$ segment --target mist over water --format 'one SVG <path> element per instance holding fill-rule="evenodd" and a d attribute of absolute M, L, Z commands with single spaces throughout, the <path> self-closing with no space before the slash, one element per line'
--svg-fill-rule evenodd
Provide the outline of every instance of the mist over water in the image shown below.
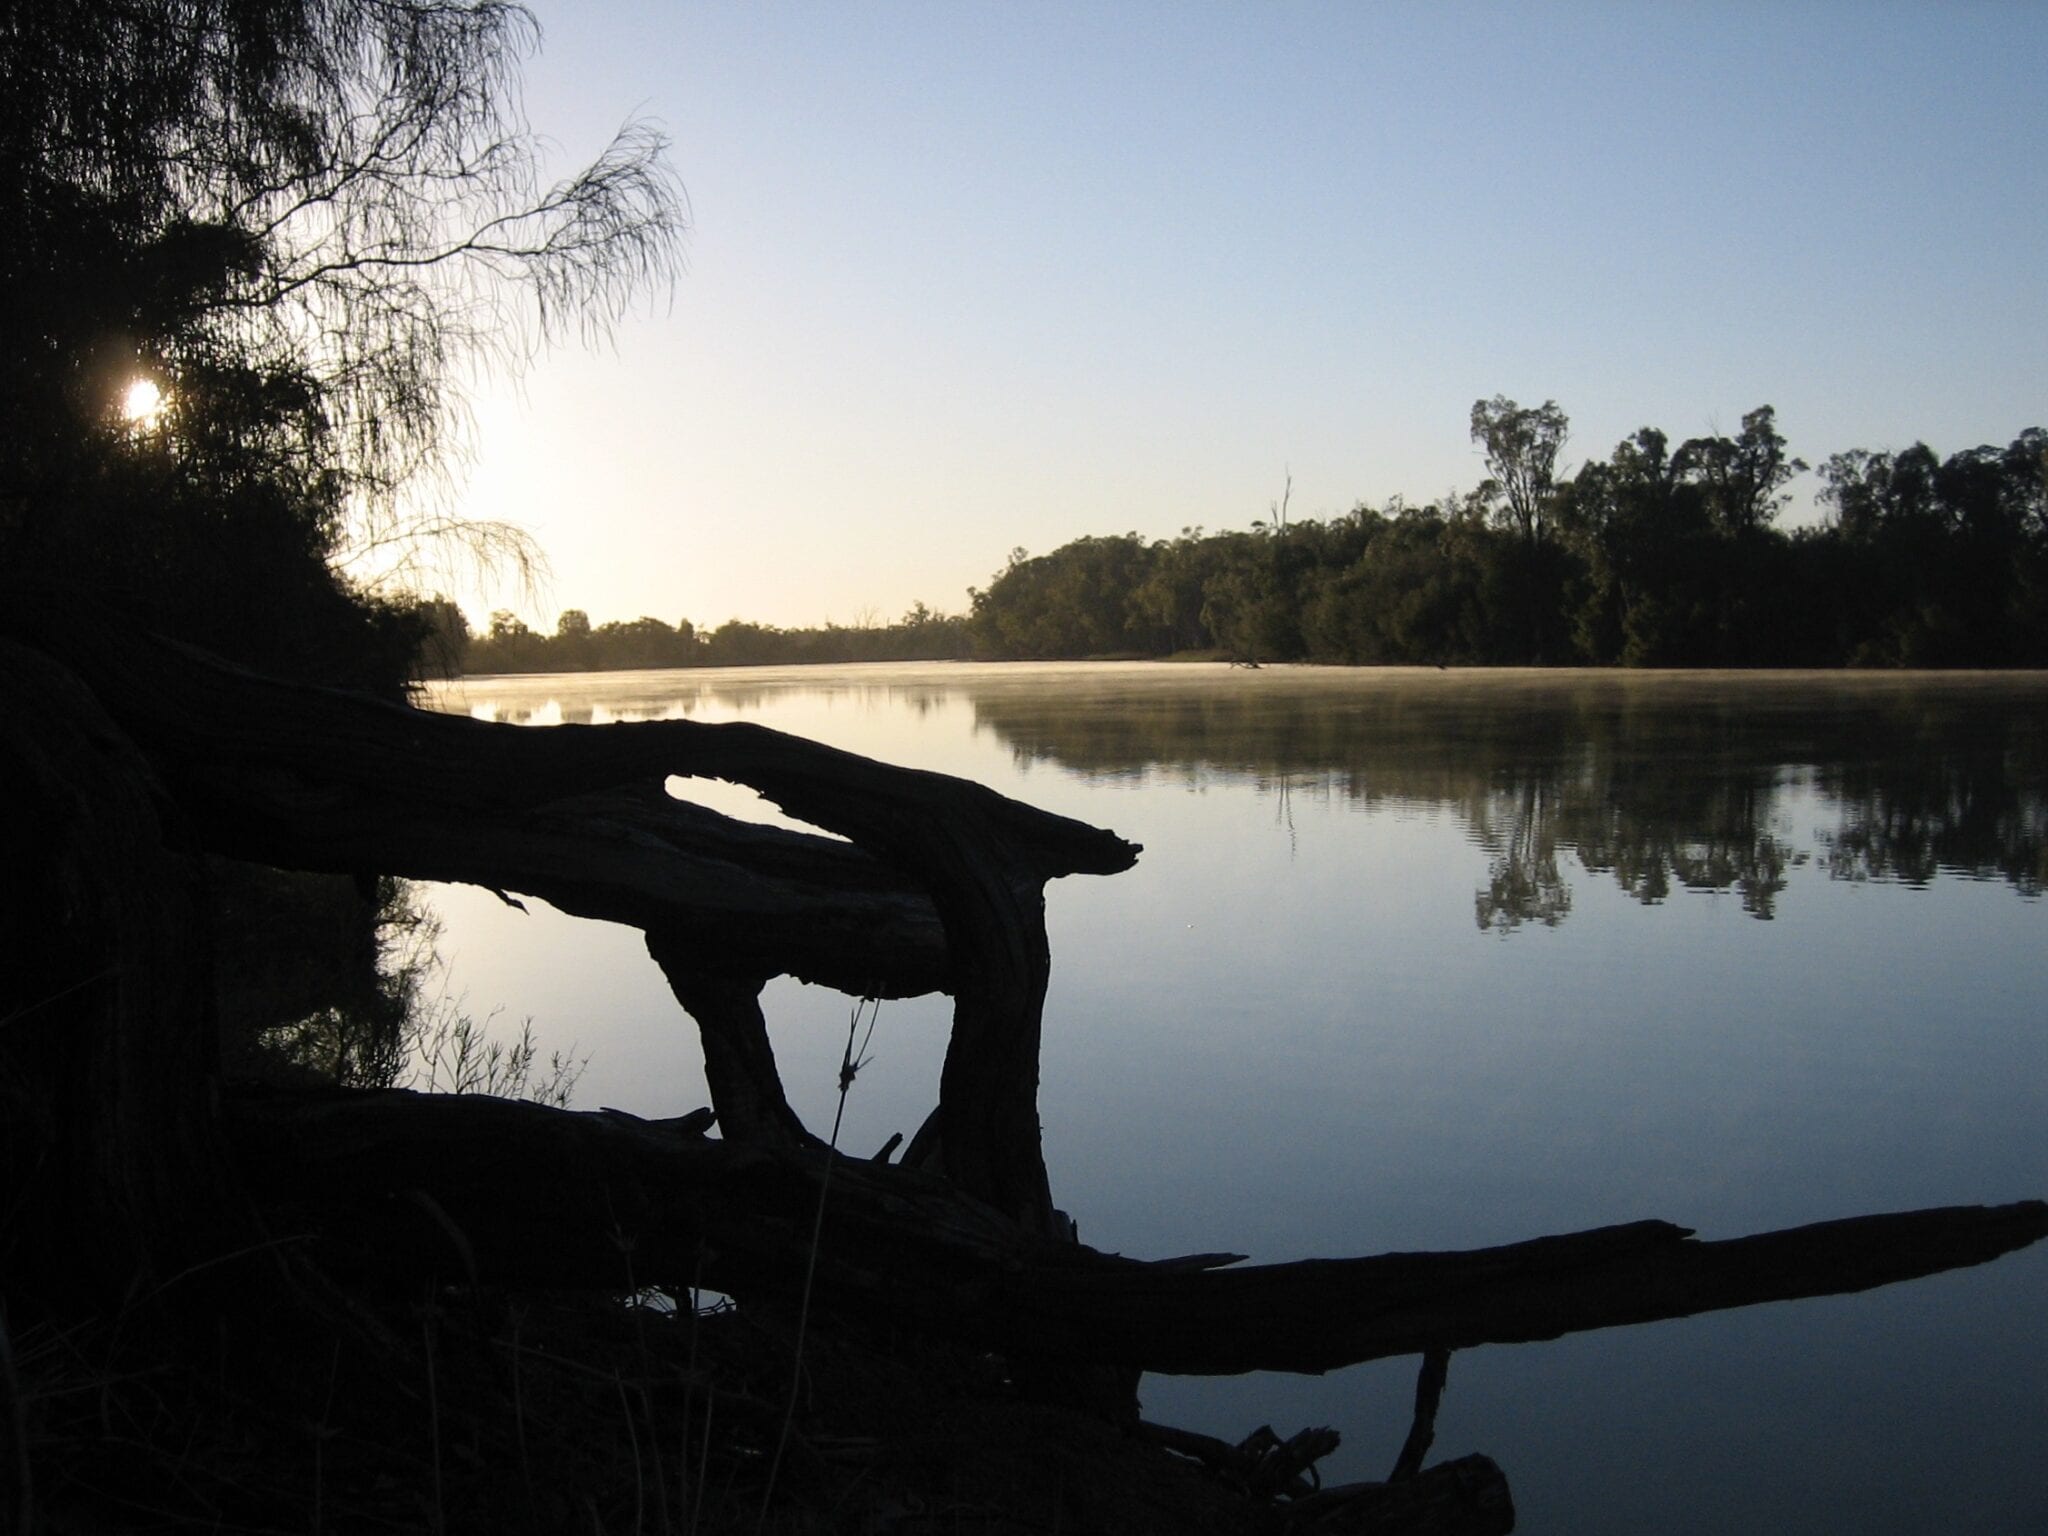
<path fill-rule="evenodd" d="M 1264 1259 L 1487 1244 L 1655 1215 L 1723 1237 L 1837 1215 L 2048 1195 L 2048 676 L 1372 671 L 1142 666 L 875 666 L 473 679 L 440 692 L 440 706 L 506 720 L 748 719 L 896 762 L 964 775 L 1144 843 L 1135 871 L 1054 883 L 1041 1110 L 1054 1193 L 1094 1245 L 1148 1256 L 1227 1247 Z M 1508 1471 L 1526 1531 L 2008 1531 L 2048 1528 L 2048 1260 L 2035 1253 L 1889 1290 L 1454 1356 L 1436 1452 L 1488 1451 Z M 593 1056 L 576 1103 L 671 1115 L 706 1101 L 694 1034 L 634 934 L 454 889 L 438 894 L 454 988 Z M 1394 1360 L 1318 1378 L 1146 1379 L 1147 1414 L 1224 1435 L 1334 1422 L 1347 1436 L 1326 1477 L 1383 1476 L 1405 1431 L 1414 1362 Z M 944 998 L 885 1005 L 841 1143 L 859 1155 L 919 1123 L 933 1100 L 948 1020 Z M 782 981 L 764 999 L 792 1103 L 815 1128 L 829 1125 L 849 999 Z M 677 786 L 735 814 L 769 815 L 750 795 Z"/>

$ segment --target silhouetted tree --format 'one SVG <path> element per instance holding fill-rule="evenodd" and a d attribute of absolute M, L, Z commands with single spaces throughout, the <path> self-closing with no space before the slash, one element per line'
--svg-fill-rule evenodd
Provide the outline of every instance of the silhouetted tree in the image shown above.
<path fill-rule="evenodd" d="M 2042 432 L 2031 428 L 2004 451 L 1985 447 L 1941 460 L 1923 443 L 1894 454 L 1857 451 L 1834 455 L 1821 467 L 1823 501 L 1833 506 L 1845 587 L 1843 624 L 1854 663 L 1908 666 L 1998 664 L 2044 659 L 2043 574 L 2048 545 L 2041 531 Z"/>
<path fill-rule="evenodd" d="M 1199 527 L 1189 527 L 1175 540 L 1154 542 L 1150 570 L 1132 593 L 1133 618 L 1147 639 L 1147 648 L 1157 653 L 1207 649 L 1218 643 L 1203 619 L 1206 585 L 1221 563 L 1221 550 Z"/>
<path fill-rule="evenodd" d="M 1475 401 L 1470 415 L 1470 438 L 1482 447 L 1489 476 L 1481 491 L 1497 502 L 1499 520 L 1532 545 L 1546 538 L 1554 509 L 1557 460 L 1568 433 L 1568 415 L 1552 400 L 1528 409 L 1498 394 L 1490 400 Z"/>
<path fill-rule="evenodd" d="M 421 660 L 428 676 L 451 677 L 462 674 L 472 637 L 467 618 L 460 606 L 443 597 L 435 597 L 420 604 L 420 612 L 429 629 Z"/>
<path fill-rule="evenodd" d="M 1495 606 L 1517 613 L 1523 638 L 1518 649 L 1527 660 L 1561 660 L 1569 639 L 1561 619 L 1570 572 L 1551 536 L 1558 509 L 1557 461 L 1568 432 L 1568 416 L 1552 400 L 1528 409 L 1499 395 L 1473 403 L 1470 421 L 1470 438 L 1482 447 L 1490 477 L 1480 487 L 1481 498 L 1492 505 L 1497 523 L 1518 535 L 1515 549 L 1486 548 L 1485 583 Z"/>
<path fill-rule="evenodd" d="M 1366 664 L 1447 664 L 1491 660 L 1491 627 L 1484 602 L 1481 547 L 1493 537 L 1471 508 L 1405 507 L 1397 501 L 1383 514 L 1373 514 L 1370 540 L 1355 560 L 1324 578 L 1304 612 L 1302 626 L 1311 659 Z"/>
<path fill-rule="evenodd" d="M 988 653 L 1040 659 L 1100 655 L 1137 650 L 1143 643 L 1146 624 L 1134 601 L 1152 565 L 1152 551 L 1136 534 L 1108 537 L 1084 537 L 1040 558 L 1017 548 L 986 591 L 970 590 L 970 628 L 978 647 Z"/>
<path fill-rule="evenodd" d="M 1787 499 L 1782 488 L 1793 476 L 1809 468 L 1803 460 L 1785 455 L 1785 440 L 1776 430 L 1774 408 L 1767 404 L 1744 414 L 1741 435 L 1733 440 L 1720 436 L 1687 440 L 1674 457 L 1674 473 L 1701 485 L 1714 526 L 1727 535 L 1741 536 L 1769 526 Z"/>
<path fill-rule="evenodd" d="M 393 566 L 449 535 L 502 543 L 502 531 L 419 509 L 400 494 L 440 460 L 456 405 L 456 365 L 482 351 L 506 362 L 563 328 L 603 324 L 639 286 L 666 276 L 683 209 L 654 132 L 633 124 L 583 173 L 543 187 L 538 146 L 519 113 L 514 72 L 538 32 L 525 10 L 481 0 L 279 0 L 261 5 L 145 0 L 110 8 L 20 0 L 0 30 L 0 406 L 11 428 L 0 450 L 0 561 L 91 582 L 145 619 L 246 659 L 318 673 L 351 645 L 385 675 L 424 631 L 418 616 L 370 603 L 335 568 L 347 558 Z M 125 420 L 119 404 L 134 379 L 155 384 L 162 410 L 145 419 Z"/>

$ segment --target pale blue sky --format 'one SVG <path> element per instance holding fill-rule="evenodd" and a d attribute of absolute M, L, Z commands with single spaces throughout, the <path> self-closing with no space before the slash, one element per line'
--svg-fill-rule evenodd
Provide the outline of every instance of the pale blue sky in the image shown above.
<path fill-rule="evenodd" d="M 1472 486 L 1483 474 L 1465 427 L 1475 397 L 1555 398 L 1572 416 L 1572 464 L 1651 423 L 1682 439 L 1772 402 L 1795 453 L 2000 441 L 2048 416 L 2048 7 L 2013 3 L 1577 5 L 546 4 L 546 46 L 526 72 L 529 115 L 570 157 L 587 157 L 634 110 L 663 121 L 694 210 L 685 273 L 671 301 L 620 324 L 611 347 L 550 353 L 517 389 L 486 384 L 465 509 L 525 524 L 549 552 L 556 578 L 538 604 L 501 589 L 459 591 L 474 618 L 505 602 L 545 629 L 564 605 L 611 617 L 808 623 L 894 617 L 916 599 L 957 611 L 1018 544 L 1038 553 L 1085 533 L 1239 527 L 1264 514 L 1291 469 L 1297 517 Z"/>

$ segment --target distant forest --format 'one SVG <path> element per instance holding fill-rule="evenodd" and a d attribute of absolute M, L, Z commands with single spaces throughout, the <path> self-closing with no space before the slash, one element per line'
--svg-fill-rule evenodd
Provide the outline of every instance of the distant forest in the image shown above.
<path fill-rule="evenodd" d="M 1477 490 L 1425 504 L 1360 505 L 1338 518 L 1289 520 L 1284 499 L 1250 529 L 1147 541 L 1135 533 L 1081 538 L 1039 557 L 1018 549 L 960 617 L 916 607 L 893 625 L 784 630 L 733 620 L 708 633 L 650 618 L 595 627 L 572 609 L 550 637 L 501 612 L 475 637 L 450 604 L 439 615 L 449 660 L 467 672 L 926 659 L 1052 659 L 1194 655 L 1332 664 L 1957 667 L 2048 666 L 2048 431 L 2031 427 L 2005 447 L 1981 446 L 1940 458 L 1922 443 L 1898 452 L 1840 452 L 1818 466 L 1826 523 L 1787 532 L 1774 526 L 1791 478 L 1810 466 L 1788 455 L 1768 404 L 1746 414 L 1739 435 L 1691 438 L 1673 449 L 1666 433 L 1648 426 L 1567 477 L 1558 472 L 1569 419 L 1553 401 L 1529 408 L 1501 396 L 1474 404 L 1470 426 L 1489 473 Z"/>
<path fill-rule="evenodd" d="M 564 610 L 552 635 L 533 630 L 508 611 L 495 612 L 485 633 L 471 635 L 464 616 L 454 604 L 439 600 L 430 606 L 438 635 L 429 655 L 452 672 L 494 673 L 958 659 L 972 654 L 969 620 L 932 611 L 919 602 L 896 623 L 787 629 L 734 619 L 702 632 L 687 618 L 672 626 L 654 617 L 592 625 L 584 610 Z"/>

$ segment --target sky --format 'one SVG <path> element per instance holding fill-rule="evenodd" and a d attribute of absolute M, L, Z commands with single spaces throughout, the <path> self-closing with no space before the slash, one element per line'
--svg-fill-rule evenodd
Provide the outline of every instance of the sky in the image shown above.
<path fill-rule="evenodd" d="M 917 602 L 958 613 L 1018 547 L 1040 554 L 1081 535 L 1248 527 L 1290 488 L 1293 518 L 1473 488 L 1485 474 L 1467 427 L 1475 399 L 1556 400 L 1571 416 L 1567 470 L 1648 424 L 1679 439 L 1738 428 L 1743 412 L 1770 402 L 1794 454 L 2003 443 L 2048 416 L 2048 17 L 2033 4 L 1359 4 L 625 3 L 536 2 L 545 42 L 525 70 L 525 108 L 564 172 L 594 156 L 630 114 L 660 122 L 692 209 L 681 278 L 593 346 L 558 346 L 523 373 L 474 383 L 474 450 L 456 494 L 460 512 L 523 525 L 553 567 L 539 593 L 465 577 L 452 592 L 477 622 L 501 605 L 548 631 L 564 607 L 608 620 L 887 623 Z"/>

